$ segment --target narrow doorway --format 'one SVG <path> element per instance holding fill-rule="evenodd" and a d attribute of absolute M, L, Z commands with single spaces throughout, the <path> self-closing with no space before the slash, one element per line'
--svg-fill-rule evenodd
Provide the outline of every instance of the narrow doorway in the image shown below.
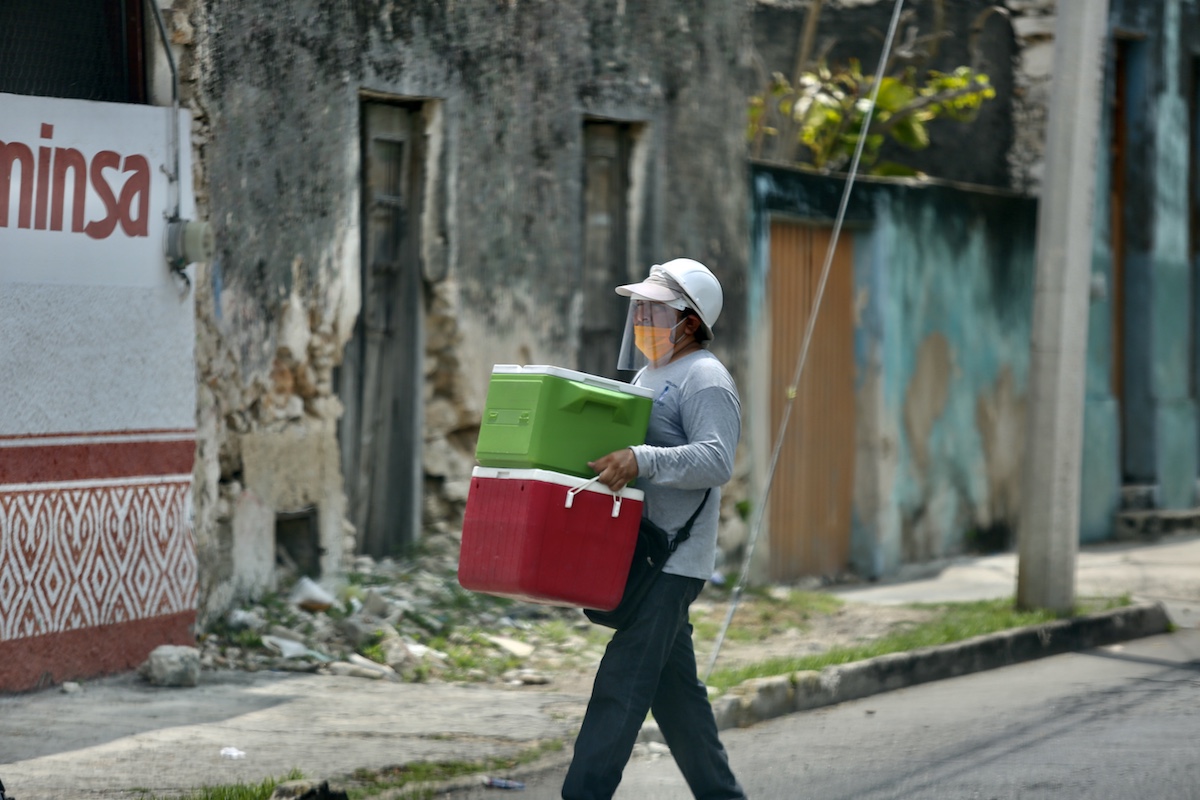
<path fill-rule="evenodd" d="M 357 531 L 357 552 L 377 557 L 394 555 L 419 540 L 422 503 L 422 320 L 423 306 L 419 243 L 423 150 L 421 106 L 367 100 L 361 106 L 361 310 L 338 377 L 338 391 L 344 407 L 339 433 L 348 516 Z"/>
<path fill-rule="evenodd" d="M 1129 477 L 1124 458 L 1129 451 L 1125 441 L 1131 427 L 1125 423 L 1125 411 L 1127 407 L 1125 387 L 1125 269 L 1127 246 L 1125 226 L 1126 184 L 1128 168 L 1129 41 L 1117 39 L 1114 43 L 1114 87 L 1110 143 L 1110 189 L 1109 200 L 1111 265 L 1110 305 L 1111 311 L 1111 391 L 1120 411 L 1120 444 L 1123 481 L 1127 482 Z"/>
<path fill-rule="evenodd" d="M 1111 307 L 1111 391 L 1119 407 L 1120 457 L 1124 502 L 1131 507 L 1154 506 L 1157 501 L 1157 418 L 1154 392 L 1152 327 L 1153 301 L 1152 251 L 1154 246 L 1147 184 L 1136 180 L 1151 149 L 1146 103 L 1151 46 L 1143 39 L 1117 37 L 1114 41 L 1110 155 L 1110 248 L 1112 256 Z"/>
<path fill-rule="evenodd" d="M 583 224 L 582 305 L 585 310 L 581 321 L 579 359 L 579 370 L 604 377 L 619 378 L 616 365 L 626 314 L 626 302 L 613 291 L 615 286 L 629 281 L 630 237 L 629 199 L 631 182 L 630 165 L 637 127 L 633 124 L 589 119 L 584 124 Z"/>
<path fill-rule="evenodd" d="M 832 576 L 848 567 L 851 537 L 855 446 L 853 263 L 852 238 L 840 236 L 801 379 L 798 385 L 785 439 L 778 460 L 768 506 L 771 580 L 790 581 L 803 576 Z M 772 441 L 778 434 L 832 234 L 832 229 L 773 219 L 770 230 L 770 267 L 767 290 L 770 313 L 770 414 Z"/>
<path fill-rule="evenodd" d="M 1189 116 L 1188 182 L 1187 189 L 1188 217 L 1188 257 L 1190 282 L 1189 379 L 1189 391 L 1193 404 L 1200 400 L 1200 310 L 1200 231 L 1200 129 L 1200 56 L 1193 55 L 1190 61 Z M 1200 455 L 1200 436 L 1196 444 Z"/>

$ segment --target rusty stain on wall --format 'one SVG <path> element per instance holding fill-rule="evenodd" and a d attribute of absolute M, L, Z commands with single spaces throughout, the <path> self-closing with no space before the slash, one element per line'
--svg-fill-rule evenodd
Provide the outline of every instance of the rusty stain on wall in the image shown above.
<path fill-rule="evenodd" d="M 928 444 L 934 425 L 945 409 L 954 366 L 950 344 L 943 334 L 936 332 L 927 336 L 918 348 L 914 370 L 906 391 L 903 415 L 908 442 L 919 472 L 924 473 L 930 466 Z"/>
<path fill-rule="evenodd" d="M 987 492 L 986 501 L 976 511 L 977 522 L 982 529 L 988 529 L 1003 521 L 1005 528 L 1015 527 L 1020 505 L 1021 474 L 1023 465 L 1027 400 L 1024 395 L 1017 392 L 1011 368 L 1004 366 L 991 392 L 978 394 L 976 405 L 976 424 L 982 441 Z"/>

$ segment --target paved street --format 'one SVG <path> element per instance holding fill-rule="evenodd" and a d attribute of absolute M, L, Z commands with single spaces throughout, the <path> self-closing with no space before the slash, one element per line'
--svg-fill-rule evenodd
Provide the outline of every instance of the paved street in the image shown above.
<path fill-rule="evenodd" d="M 1200 712 L 1200 629 L 1170 635 L 1137 640 L 1086 655 L 1067 655 L 909 688 L 723 733 L 752 798 L 791 800 L 798 798 L 1060 798 L 1200 798 Z M 380 683 L 357 678 L 225 671 L 206 674 L 195 689 L 156 689 L 129 674 L 85 683 L 82 691 L 67 695 L 55 690 L 0 697 L 0 778 L 17 800 L 136 800 L 140 788 L 176 793 L 208 784 L 260 781 L 299 768 L 308 776 L 330 776 L 422 760 L 468 760 L 519 753 L 542 739 L 571 739 L 587 699 L 585 692 L 523 690 L 491 685 Z M 1163 600 L 1176 624 L 1191 629 L 1200 617 L 1200 536 L 1184 536 L 1149 545 L 1117 545 L 1082 549 L 1077 566 L 1079 592 Z M 954 561 L 907 580 L 838 591 L 850 602 L 877 604 L 1011 595 L 1017 558 L 1010 554 Z M 690 798 L 669 756 L 633 760 L 620 798 Z M 560 763 L 542 775 L 530 775 L 525 799 L 555 799 L 565 766 Z M 483 788 L 458 796 L 467 800 L 503 797 L 499 790 Z M 220 757 L 225 746 L 247 753 L 241 760 Z"/>
<path fill-rule="evenodd" d="M 793 715 L 723 734 L 733 763 L 750 797 L 756 800 L 966 800 L 1072 800 L 1186 800 L 1200 795 L 1200 630 L 1187 630 L 1078 654 L 1070 654 L 881 695 L 814 712 Z M 628 769 L 617 799 L 687 800 L 692 797 L 669 755 L 636 757 Z M 562 771 L 529 777 L 526 800 L 556 799 Z M 482 788 L 455 795 L 456 800 L 496 800 L 496 791 Z"/>

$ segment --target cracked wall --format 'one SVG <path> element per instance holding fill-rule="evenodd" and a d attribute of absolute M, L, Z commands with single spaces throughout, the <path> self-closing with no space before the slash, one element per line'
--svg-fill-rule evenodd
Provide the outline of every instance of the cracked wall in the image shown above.
<path fill-rule="evenodd" d="M 218 0 L 180 0 L 173 29 L 187 37 L 185 97 L 195 116 L 198 200 L 217 233 L 217 256 L 198 272 L 196 529 L 202 576 L 201 610 L 211 617 L 238 600 L 272 588 L 275 574 L 274 527 L 278 514 L 314 513 L 325 570 L 336 572 L 356 550 L 355 532 L 348 522 L 338 450 L 339 401 L 337 372 L 360 310 L 361 102 L 367 96 L 439 109 L 423 198 L 434 213 L 422 221 L 422 266 L 444 266 L 423 272 L 420 302 L 422 431 L 423 536 L 458 531 L 488 377 L 492 363 L 576 364 L 579 346 L 582 227 L 582 121 L 591 118 L 637 121 L 644 129 L 636 240 L 629 245 L 632 271 L 680 253 L 704 260 L 722 277 L 727 297 L 716 349 L 731 362 L 739 347 L 746 244 L 741 112 L 748 10 L 739 4 L 670 2 L 586 7 L 547 2 L 412 4 L 310 0 L 278 6 Z"/>
<path fill-rule="evenodd" d="M 970 550 L 994 550 L 1008 548 L 1018 512 L 1019 458 L 1024 449 L 1024 402 L 1029 355 L 1036 221 L 1035 204 L 1023 199 L 934 187 L 924 192 L 895 191 L 880 199 L 879 235 L 889 243 L 887 293 L 877 301 L 884 304 L 884 339 L 894 356 L 884 367 L 884 417 L 892 419 L 899 433 L 900 463 L 890 497 L 897 507 L 896 528 L 883 560 L 891 565 L 925 561 Z"/>

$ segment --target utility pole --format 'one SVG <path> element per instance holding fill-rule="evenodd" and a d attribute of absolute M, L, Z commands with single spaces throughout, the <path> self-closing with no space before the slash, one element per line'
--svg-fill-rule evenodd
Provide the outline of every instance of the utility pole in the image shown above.
<path fill-rule="evenodd" d="M 1102 66 L 1109 0 L 1061 0 L 1057 5 L 1052 88 L 1042 195 L 1038 214 L 1037 257 L 1028 396 L 1027 442 L 1018 535 L 1019 556 L 1017 606 L 1067 612 L 1074 606 L 1076 552 L 1078 547 L 1083 415 L 1086 368 L 1097 138 L 1100 126 Z"/>

